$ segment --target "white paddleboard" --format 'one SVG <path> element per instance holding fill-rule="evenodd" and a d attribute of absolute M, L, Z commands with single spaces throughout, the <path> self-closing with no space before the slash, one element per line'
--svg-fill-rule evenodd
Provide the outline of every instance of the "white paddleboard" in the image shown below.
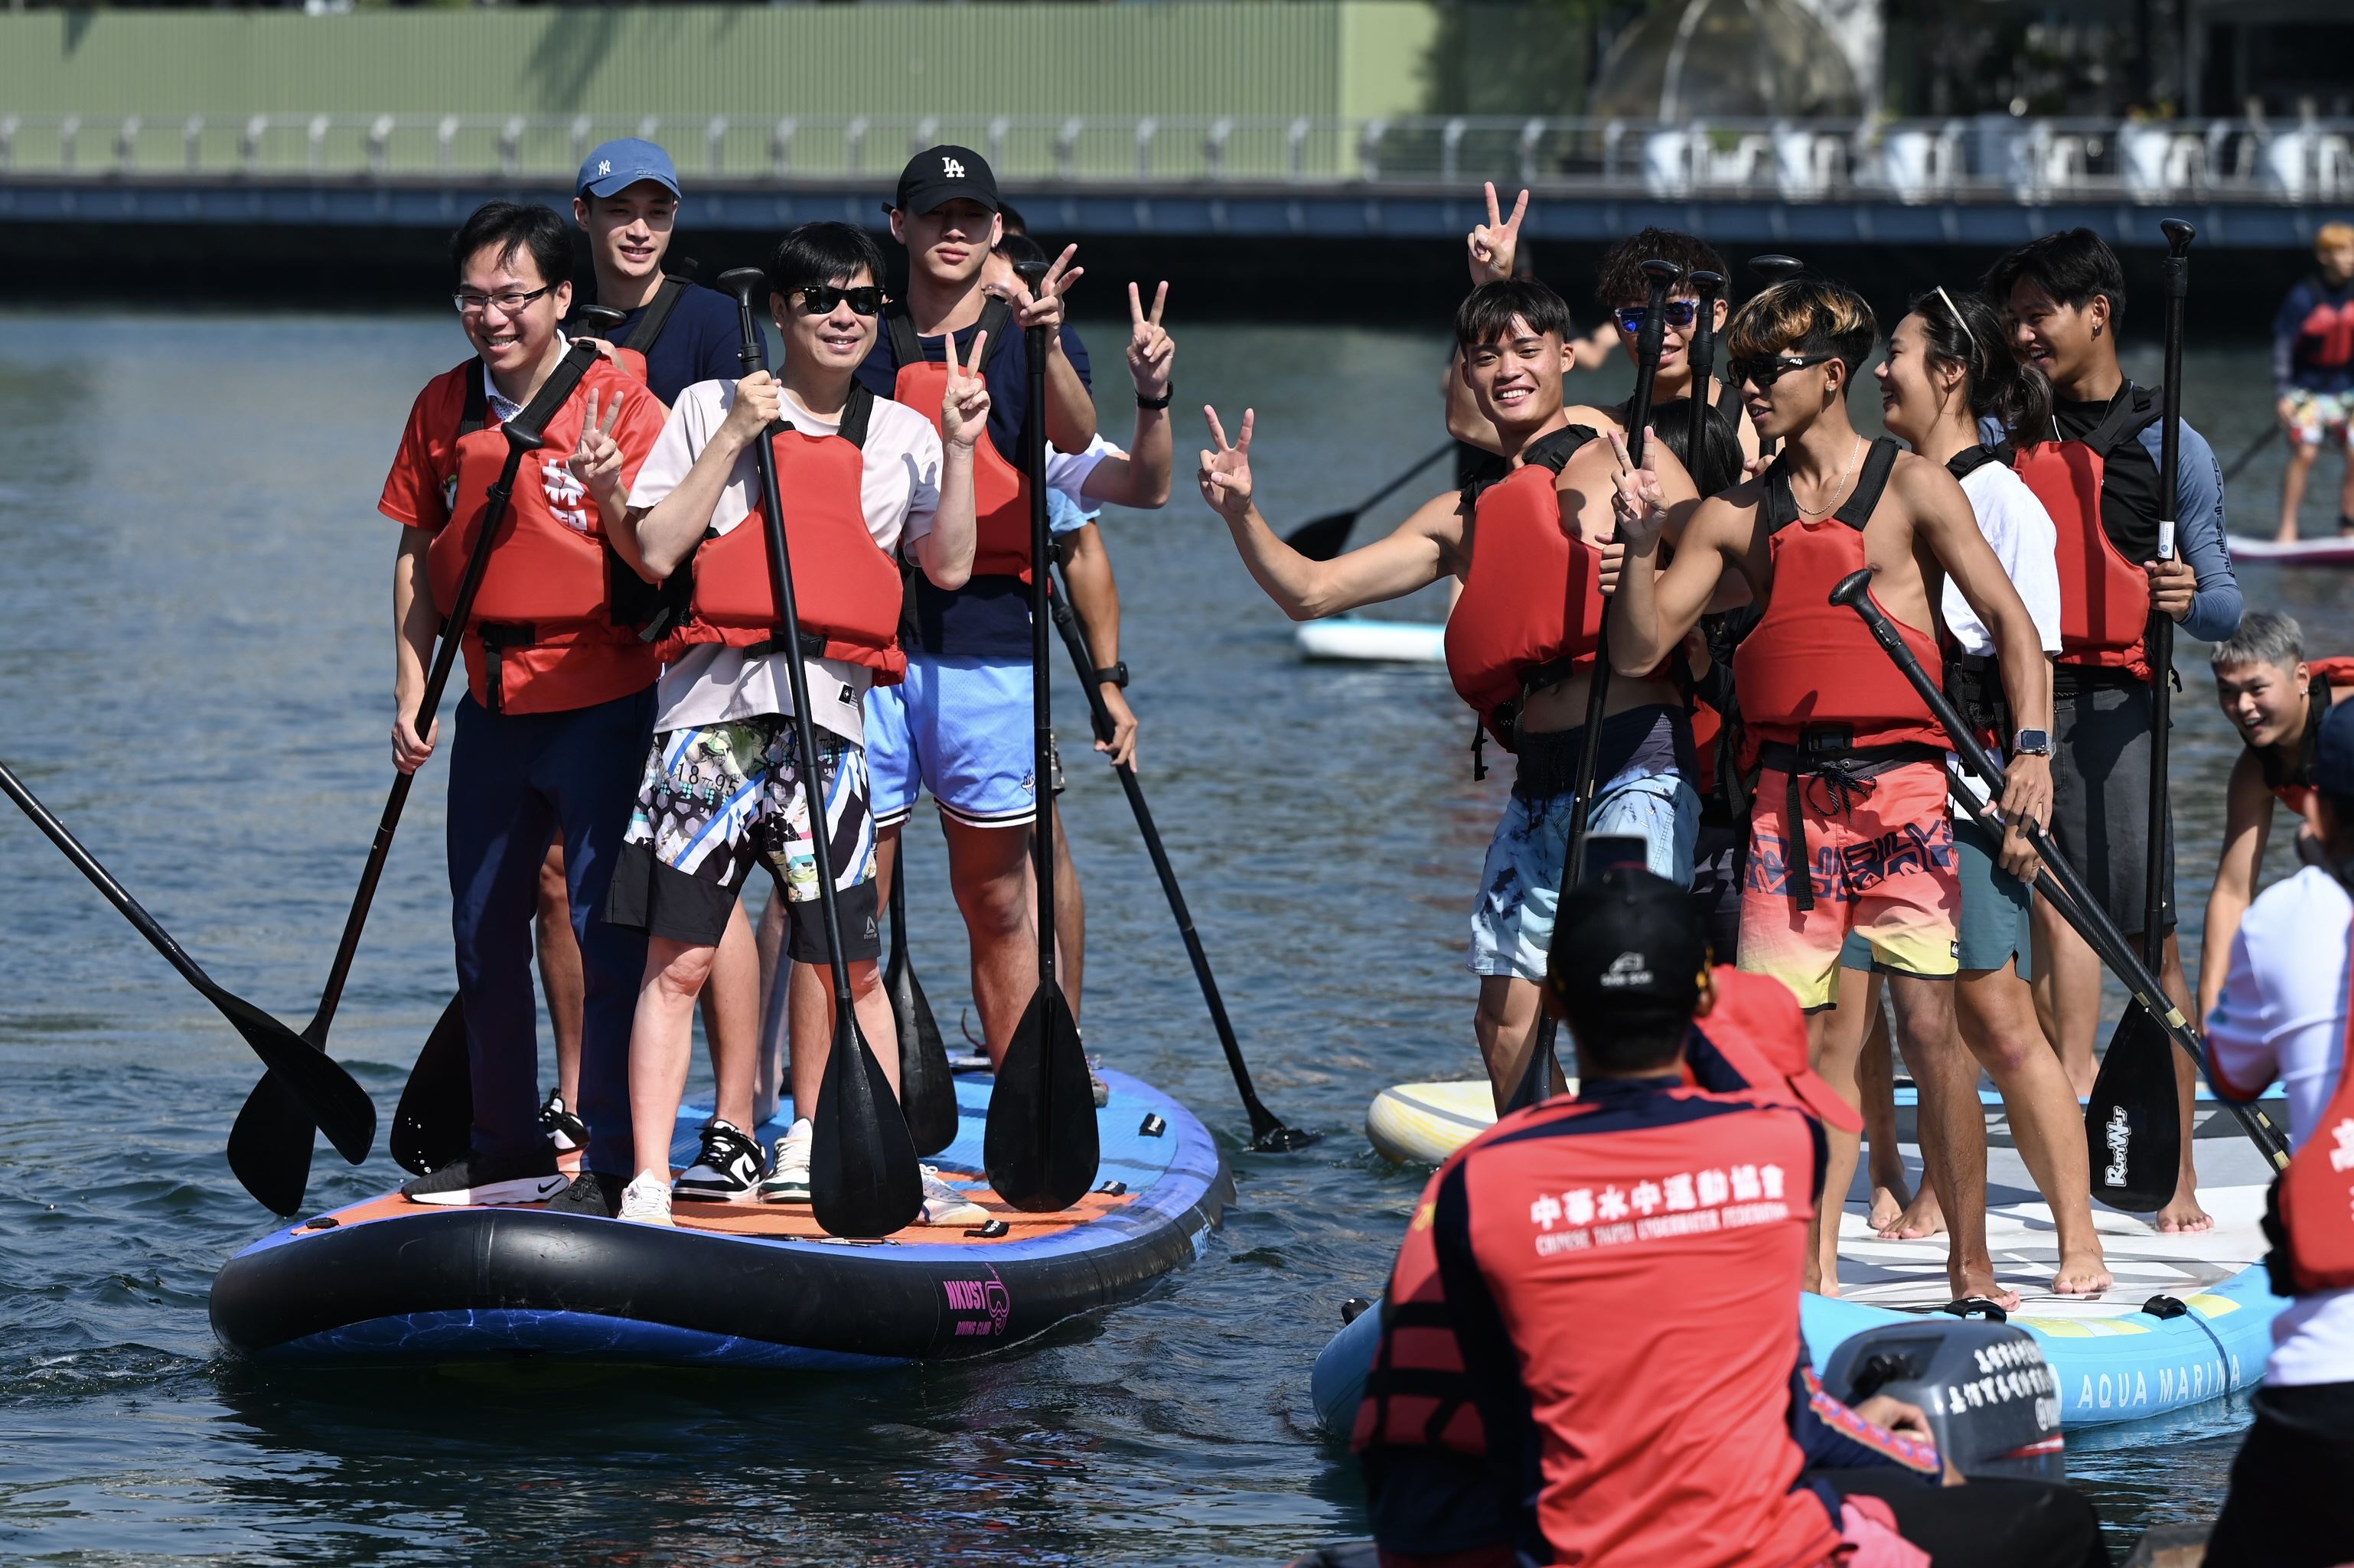
<path fill-rule="evenodd" d="M 1444 662 L 1444 623 L 1382 620 L 1349 616 L 1304 623 L 1298 628 L 1295 640 L 1303 656 L 1315 660 L 1423 663 Z"/>
<path fill-rule="evenodd" d="M 2329 536 L 2305 538 L 2285 544 L 2272 540 L 2234 535 L 2229 536 L 2229 552 L 2236 561 L 2315 567 L 2354 567 L 2354 538 Z"/>

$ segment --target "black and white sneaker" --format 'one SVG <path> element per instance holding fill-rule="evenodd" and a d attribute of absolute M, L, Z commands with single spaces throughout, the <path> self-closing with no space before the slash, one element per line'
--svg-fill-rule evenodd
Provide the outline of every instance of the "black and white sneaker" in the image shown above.
<path fill-rule="evenodd" d="M 767 1171 L 759 1145 L 730 1122 L 715 1118 L 704 1128 L 698 1159 L 673 1182 L 673 1192 L 675 1200 L 703 1202 L 750 1202 L 758 1200 L 760 1181 Z"/>
<path fill-rule="evenodd" d="M 609 1172 L 583 1171 L 546 1203 L 545 1213 L 617 1218 L 620 1213 L 627 1178 Z"/>
<path fill-rule="evenodd" d="M 588 1142 L 588 1130 L 580 1118 L 569 1110 L 560 1094 L 552 1092 L 539 1112 L 539 1122 L 552 1148 L 558 1153 L 571 1153 L 584 1149 Z"/>
<path fill-rule="evenodd" d="M 433 1171 L 403 1183 L 400 1193 L 409 1201 L 440 1205 L 474 1206 L 525 1204 L 546 1199 L 567 1184 L 567 1178 L 556 1169 L 554 1150 L 541 1149 L 521 1156 L 502 1158 L 468 1154 Z"/>

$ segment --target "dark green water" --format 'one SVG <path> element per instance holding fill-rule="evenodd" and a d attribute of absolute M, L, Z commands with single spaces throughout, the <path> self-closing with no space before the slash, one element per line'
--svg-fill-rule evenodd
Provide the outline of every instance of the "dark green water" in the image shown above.
<path fill-rule="evenodd" d="M 1329 1138 L 1300 1156 L 1254 1156 L 1181 950 L 1113 780 L 1080 766 L 1066 808 L 1090 896 L 1089 1043 L 1193 1105 L 1225 1142 L 1240 1198 L 1205 1258 L 1148 1300 L 987 1362 L 864 1380 L 642 1372 L 263 1374 L 223 1358 L 207 1329 L 205 1291 L 218 1263 L 270 1225 L 228 1175 L 220 1142 L 256 1072 L 244 1048 L 24 822 L 0 823 L 0 1557 L 95 1564 L 170 1558 L 229 1562 L 1261 1563 L 1363 1525 L 1353 1467 L 1312 1428 L 1306 1373 L 1345 1296 L 1376 1288 L 1419 1178 L 1372 1157 L 1358 1125 L 1380 1086 L 1471 1069 L 1463 914 L 1506 780 L 1469 781 L 1465 714 L 1438 673 L 1310 666 L 1190 493 L 1161 514 L 1112 519 L 1148 787 L 1268 1104 Z M 0 315 L 0 751 L 225 985 L 299 1022 L 309 1015 L 387 780 L 389 525 L 372 506 L 414 389 L 464 352 L 446 316 L 386 318 Z M 1186 404 L 1257 405 L 1261 493 L 1279 521 L 1352 503 L 1434 441 L 1435 340 L 1372 330 L 1190 328 L 1178 314 Z M 334 1041 L 387 1111 L 450 986 L 438 769 L 410 807 Z M 2073 1461 L 2120 1526 L 2211 1513 L 2244 1413 L 2213 1405 L 2197 1431 L 2105 1433 Z M 2177 774 L 2189 915 L 2213 854 L 2231 743 L 2188 647 Z M 945 1019 L 962 1006 L 961 945 L 928 813 L 909 834 L 917 958 Z M 2228 457 L 2269 417 L 2258 351 L 2192 355 L 2189 409 Z M 2332 650 L 2344 647 L 2346 578 L 2249 572 L 2251 603 L 2294 609 Z M 320 1209 L 385 1190 L 398 1174 L 384 1155 L 354 1171 L 322 1150 L 310 1197 Z M 2247 527 L 2269 517 L 2278 461 L 2268 454 L 2234 490 Z"/>

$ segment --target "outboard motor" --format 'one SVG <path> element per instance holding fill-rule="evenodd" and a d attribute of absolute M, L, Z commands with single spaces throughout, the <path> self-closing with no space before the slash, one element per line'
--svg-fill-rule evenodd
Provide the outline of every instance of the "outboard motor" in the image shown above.
<path fill-rule="evenodd" d="M 2010 1477 L 2065 1482 L 2061 1394 L 2053 1373 L 2032 1335 L 2003 1322 L 1928 1317 L 1857 1333 L 1839 1345 L 1823 1372 L 1824 1386 L 1850 1404 L 1882 1393 L 1917 1405 L 1925 1412 L 1941 1452 L 1967 1477 Z"/>

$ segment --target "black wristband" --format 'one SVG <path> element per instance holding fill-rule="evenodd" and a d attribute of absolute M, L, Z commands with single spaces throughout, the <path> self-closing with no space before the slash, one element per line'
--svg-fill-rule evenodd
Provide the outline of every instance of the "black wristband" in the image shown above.
<path fill-rule="evenodd" d="M 1173 397 L 1173 381 L 1159 399 L 1149 399 L 1140 392 L 1135 398 L 1139 409 L 1152 410 L 1168 409 Z"/>
<path fill-rule="evenodd" d="M 1097 684 L 1109 683 L 1124 689 L 1129 683 L 1129 673 L 1125 662 L 1121 660 L 1108 667 L 1095 670 L 1095 680 Z"/>

